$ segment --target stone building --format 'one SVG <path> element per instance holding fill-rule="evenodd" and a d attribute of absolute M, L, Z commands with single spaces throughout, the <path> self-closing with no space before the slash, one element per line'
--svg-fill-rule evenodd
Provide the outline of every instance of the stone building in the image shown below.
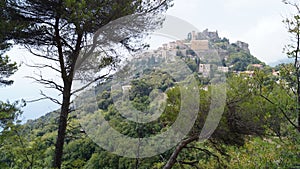
<path fill-rule="evenodd" d="M 213 65 L 209 64 L 199 64 L 199 73 L 203 73 L 201 74 L 205 77 L 208 77 L 210 75 L 211 67 Z"/>
<path fill-rule="evenodd" d="M 204 50 L 208 50 L 209 48 L 209 41 L 207 40 L 192 40 L 191 43 L 191 49 L 195 51 Z"/>
<path fill-rule="evenodd" d="M 212 41 L 220 39 L 220 38 L 217 31 L 213 32 L 208 31 L 208 29 L 207 29 L 202 32 L 197 32 L 193 31 L 189 33 L 187 38 L 189 41 L 196 40 L 212 40 Z"/>
<path fill-rule="evenodd" d="M 197 38 L 199 40 L 212 40 L 212 41 L 220 39 L 220 38 L 217 31 L 216 32 L 212 32 L 208 31 L 208 29 L 204 30 L 203 32 L 199 32 Z"/>

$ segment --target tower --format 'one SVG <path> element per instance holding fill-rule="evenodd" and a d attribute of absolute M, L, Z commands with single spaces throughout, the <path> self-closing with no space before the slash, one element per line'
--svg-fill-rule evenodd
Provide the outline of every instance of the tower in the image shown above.
<path fill-rule="evenodd" d="M 192 31 L 192 40 L 196 40 L 196 32 L 194 31 Z"/>

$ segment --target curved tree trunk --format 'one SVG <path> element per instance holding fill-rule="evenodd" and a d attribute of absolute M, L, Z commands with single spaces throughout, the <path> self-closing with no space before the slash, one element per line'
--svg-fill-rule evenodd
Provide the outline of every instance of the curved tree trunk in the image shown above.
<path fill-rule="evenodd" d="M 193 136 L 187 139 L 182 141 L 178 144 L 176 148 L 170 157 L 168 161 L 164 167 L 163 169 L 171 169 L 173 167 L 177 160 L 176 160 L 179 154 L 184 147 L 190 143 L 194 141 L 199 139 L 199 136 L 195 135 L 197 136 Z"/>

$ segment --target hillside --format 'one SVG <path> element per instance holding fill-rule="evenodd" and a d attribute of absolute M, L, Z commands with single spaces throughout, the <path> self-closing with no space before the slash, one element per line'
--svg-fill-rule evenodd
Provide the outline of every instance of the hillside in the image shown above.
<path fill-rule="evenodd" d="M 254 93 L 259 93 L 255 80 L 246 75 L 238 73 L 244 71 L 264 70 L 264 64 L 252 55 L 248 48 L 248 44 L 242 42 L 230 43 L 228 39 L 219 37 L 217 32 L 210 32 L 206 30 L 200 33 L 192 32 L 188 34 L 187 39 L 166 44 L 154 51 L 149 52 L 133 60 L 117 72 L 111 79 L 84 92 L 74 100 L 72 107 L 77 108 L 70 115 L 65 142 L 63 165 L 64 169 L 82 168 L 89 169 L 116 169 L 147 168 L 158 169 L 163 167 L 176 149 L 174 148 L 147 158 L 129 158 L 110 153 L 119 151 L 127 152 L 134 148 L 132 144 L 127 145 L 115 138 L 111 141 L 106 142 L 105 147 L 98 143 L 104 140 L 109 140 L 113 134 L 111 128 L 128 137 L 146 139 L 163 133 L 169 130 L 180 117 L 188 120 L 182 122 L 184 126 L 191 123 L 191 129 L 184 135 L 184 140 L 199 136 L 212 108 L 216 114 L 219 109 L 213 109 L 214 98 L 221 99 L 225 84 L 212 83 L 213 80 L 226 76 L 226 95 L 223 113 L 216 129 L 209 139 L 205 142 L 197 142 L 198 138 L 183 147 L 173 168 L 230 168 L 288 168 L 296 165 L 300 149 L 297 138 L 291 141 L 286 136 L 282 138 L 274 137 L 274 133 L 283 130 L 286 126 L 280 115 L 279 109 Z M 20 125 L 16 135 L 12 135 L 5 140 L 1 146 L 0 159 L 0 168 L 50 168 L 57 130 L 58 113 L 54 111 L 39 118 Z M 183 131 L 182 127 L 178 129 L 173 138 L 151 142 L 152 148 L 145 152 L 160 152 L 160 146 L 170 144 L 175 140 L 175 135 L 180 135 Z M 268 93 L 270 97 L 277 98 L 280 88 Z M 282 95 L 282 101 L 290 102 L 286 95 Z M 195 117 L 187 112 L 193 111 L 196 106 Z M 199 97 L 195 103 L 195 94 Z M 185 114 L 180 114 L 185 107 Z M 105 126 L 105 121 L 110 126 Z M 122 150 L 115 151 L 118 147 Z M 136 144 L 138 148 L 143 147 Z M 207 82 L 203 83 L 206 77 Z M 224 79 L 218 82 L 225 82 Z M 120 141 L 115 144 L 115 140 Z"/>
<path fill-rule="evenodd" d="M 252 65 L 261 64 L 262 66 L 266 65 L 252 55 L 251 55 L 248 44 L 242 41 L 238 41 L 234 43 L 230 43 L 229 39 L 219 37 L 218 32 L 211 32 L 206 29 L 202 32 L 196 32 L 194 31 L 188 34 L 187 39 L 178 41 L 163 45 L 163 48 L 160 48 L 160 50 L 168 50 L 169 52 L 176 51 L 176 55 L 186 58 L 195 59 L 195 61 L 198 65 L 199 68 L 199 64 L 211 64 L 228 69 L 228 71 L 245 71 L 249 69 L 248 65 Z M 196 62 L 199 58 L 200 62 Z"/>

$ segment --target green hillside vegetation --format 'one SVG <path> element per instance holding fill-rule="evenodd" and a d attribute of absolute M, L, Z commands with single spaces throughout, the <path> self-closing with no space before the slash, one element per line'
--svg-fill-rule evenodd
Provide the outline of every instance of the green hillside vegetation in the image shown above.
<path fill-rule="evenodd" d="M 230 43 L 228 39 L 224 38 L 222 39 L 218 40 L 220 41 L 213 42 L 212 46 L 217 49 L 225 50 L 227 53 L 228 57 L 227 59 L 222 61 L 223 66 L 227 66 L 231 68 L 232 71 L 243 71 L 247 70 L 248 65 L 253 64 L 261 64 L 266 65 L 251 54 L 248 48 L 246 49 L 239 46 L 235 43 Z"/>
<path fill-rule="evenodd" d="M 147 138 L 166 131 L 176 120 L 181 107 L 181 92 L 180 83 L 187 84 L 186 90 L 190 90 L 188 84 L 191 77 L 196 78 L 200 96 L 198 116 L 191 130 L 186 136 L 187 140 L 199 136 L 209 112 L 212 99 L 212 88 L 219 90 L 224 90 L 224 85 L 212 82 L 221 80 L 217 72 L 209 78 L 202 77 L 198 72 L 199 59 L 186 58 L 181 56 L 175 56 L 187 64 L 191 72 L 190 76 L 184 76 L 180 70 L 184 69 L 181 64 L 175 62 L 175 66 L 167 66 L 164 58 L 151 56 L 133 62 L 115 74 L 117 78 L 108 80 L 104 83 L 100 84 L 93 89 L 97 96 L 90 95 L 88 91 L 82 93 L 74 102 L 78 104 L 79 108 L 71 113 L 68 122 L 62 168 L 67 169 L 79 168 L 94 169 L 102 168 L 113 169 L 120 169 L 135 168 L 146 169 L 150 168 L 155 169 L 163 168 L 171 157 L 176 147 L 162 154 L 149 158 L 139 159 L 122 157 L 111 153 L 97 145 L 89 136 L 80 122 L 83 118 L 85 122 L 97 121 L 100 115 L 118 132 L 133 138 Z M 223 62 L 224 66 L 232 65 L 230 72 L 226 73 L 226 102 L 224 112 L 217 128 L 209 139 L 204 142 L 200 142 L 196 139 L 183 147 L 177 157 L 173 168 L 293 168 L 299 168 L 300 139 L 296 132 L 292 130 L 278 106 L 291 108 L 295 102 L 291 95 L 293 91 L 286 92 L 285 85 L 287 84 L 291 87 L 296 84 L 289 84 L 286 67 L 293 65 L 282 65 L 273 69 L 281 72 L 281 77 L 272 75 L 270 67 L 266 66 L 262 69 L 251 68 L 251 64 L 264 64 L 249 53 L 225 39 L 212 42 L 214 46 L 227 51 L 229 58 Z M 22 125 L 18 124 L 1 134 L 6 137 L 1 141 L 0 152 L 0 168 L 37 168 L 45 169 L 51 166 L 57 132 L 58 112 L 54 111 L 34 120 L 30 120 Z M 150 118 L 156 111 L 161 111 L 161 115 L 156 120 L 146 123 L 137 123 L 126 118 L 134 118 L 130 113 L 133 109 L 143 112 L 143 118 Z M 113 84 L 116 79 L 119 84 L 129 86 L 127 94 L 121 87 L 112 89 Z M 233 71 L 243 71 L 253 69 L 255 76 L 233 73 Z M 262 95 L 280 105 L 270 103 Z M 295 120 L 295 115 L 289 112 L 288 116 Z M 97 124 L 89 123 L 93 129 Z M 133 68 L 133 73 L 128 75 L 129 70 Z M 126 117 L 120 112 L 128 112 Z M 95 132 L 102 138 L 107 137 Z M 172 76 L 169 72 L 175 72 Z M 129 75 L 131 80 L 126 79 Z"/>
<path fill-rule="evenodd" d="M 275 85 L 276 79 L 260 70 L 256 70 L 257 77 L 252 78 L 242 75 L 228 75 L 227 82 L 227 94 L 225 110 L 219 125 L 213 135 L 205 142 L 192 142 L 182 149 L 173 168 L 270 168 L 294 168 L 299 165 L 300 139 L 297 134 L 292 132 L 277 107 L 273 105 L 258 95 L 259 91 L 267 94 L 271 100 L 280 100 L 281 104 L 289 105 L 294 103 L 283 89 Z M 167 72 L 146 69 L 142 74 L 137 75 L 135 80 L 131 80 L 131 87 L 128 101 L 137 109 L 150 114 L 154 107 L 150 103 L 159 95 L 159 91 L 165 93 L 167 97 L 166 102 L 160 106 L 166 106 L 161 116 L 153 122 L 141 124 L 126 120 L 115 107 L 114 100 L 122 95 L 122 91 L 113 91 L 106 84 L 96 87 L 97 95 L 96 100 L 97 112 L 100 112 L 113 128 L 123 134 L 133 137 L 148 137 L 164 131 L 176 120 L 180 107 L 180 88 Z M 1 144 L 0 159 L 0 168 L 47 168 L 51 165 L 57 126 L 58 113 L 52 112 L 38 119 L 29 121 L 25 124 L 16 126 Z M 90 139 L 81 126 L 77 116 L 77 111 L 71 113 L 68 123 L 67 135 L 65 140 L 66 146 L 64 150 L 63 168 L 70 169 L 77 168 L 96 169 L 100 168 L 115 169 L 139 168 L 144 169 L 149 168 L 158 169 L 164 166 L 174 150 L 174 148 L 162 154 L 150 158 L 140 159 L 134 159 L 117 156 L 101 148 Z M 202 83 L 198 80 L 200 91 L 200 108 L 196 122 L 190 132 L 186 137 L 189 138 L 200 134 L 204 122 L 209 110 L 211 94 L 211 86 L 205 91 Z M 89 113 L 84 117 L 88 121 L 97 118 L 97 114 Z M 93 103 L 84 105 L 84 110 L 93 110 Z M 262 91 L 258 85 L 261 78 L 265 79 Z M 122 110 L 129 107 L 125 104 Z"/>

